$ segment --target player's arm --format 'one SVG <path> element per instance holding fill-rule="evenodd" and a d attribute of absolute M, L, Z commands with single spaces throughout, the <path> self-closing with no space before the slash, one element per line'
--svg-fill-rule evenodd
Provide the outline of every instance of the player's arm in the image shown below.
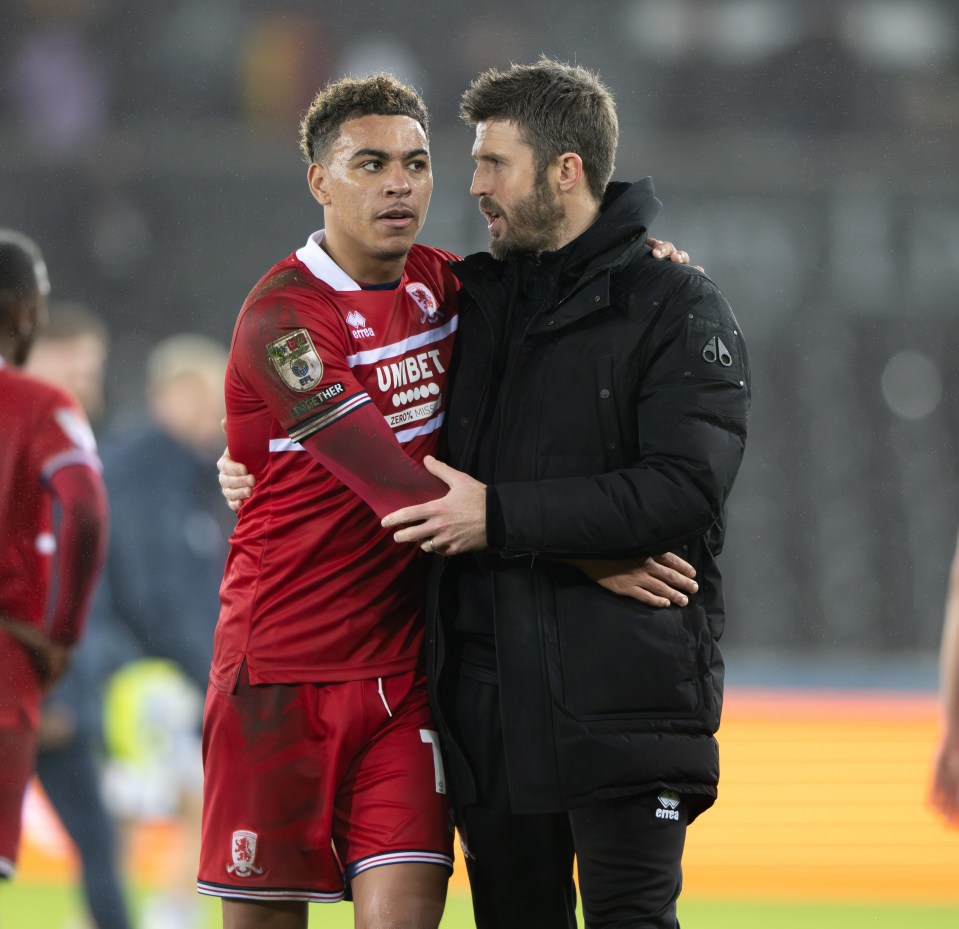
<path fill-rule="evenodd" d="M 444 483 L 405 454 L 380 411 L 370 401 L 299 441 L 312 457 L 366 502 L 380 518 L 400 507 L 430 501 L 446 489 Z"/>
<path fill-rule="evenodd" d="M 395 509 L 432 499 L 445 490 L 445 485 L 404 453 L 386 419 L 354 376 L 335 333 L 307 327 L 287 309 L 282 315 L 287 324 L 276 323 L 279 316 L 270 306 L 254 306 L 238 322 L 233 349 L 253 390 L 262 399 L 293 442 L 297 443 L 328 471 L 358 495 L 381 517 Z M 228 440 L 234 428 L 243 427 L 228 416 Z"/>
<path fill-rule="evenodd" d="M 930 801 L 949 823 L 959 824 L 959 539 L 957 546 L 953 557 L 948 584 L 940 653 L 940 698 L 943 717 L 943 733 L 935 755 Z"/>
<path fill-rule="evenodd" d="M 48 487 L 58 502 L 60 517 L 57 532 L 56 594 L 49 633 L 32 626 L 7 618 L 1 620 L 3 627 L 29 651 L 44 689 L 49 689 L 68 668 L 73 650 L 83 631 L 90 600 L 103 567 L 108 525 L 107 499 L 102 480 L 98 472 L 84 464 L 75 464 L 58 469 L 48 479 Z"/>

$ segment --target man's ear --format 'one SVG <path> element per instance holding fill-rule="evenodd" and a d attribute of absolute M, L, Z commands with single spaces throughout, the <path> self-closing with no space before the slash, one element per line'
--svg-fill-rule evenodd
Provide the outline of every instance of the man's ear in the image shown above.
<path fill-rule="evenodd" d="M 327 172 L 324 166 L 314 162 L 309 165 L 307 177 L 308 177 L 308 185 L 313 196 L 320 205 L 326 206 L 331 203 L 327 182 L 328 178 Z"/>
<path fill-rule="evenodd" d="M 581 156 L 573 152 L 567 152 L 559 156 L 555 163 L 557 170 L 557 182 L 562 192 L 569 192 L 575 190 L 584 180 L 583 164 Z"/>

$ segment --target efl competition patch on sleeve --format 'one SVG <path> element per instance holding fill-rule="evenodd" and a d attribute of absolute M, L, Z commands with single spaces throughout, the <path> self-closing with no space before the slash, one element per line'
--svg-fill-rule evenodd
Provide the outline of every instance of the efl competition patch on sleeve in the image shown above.
<path fill-rule="evenodd" d="M 267 345 L 268 354 L 273 364 L 284 383 L 294 391 L 305 392 L 314 389 L 320 382 L 323 372 L 323 364 L 306 329 L 299 329 Z"/>

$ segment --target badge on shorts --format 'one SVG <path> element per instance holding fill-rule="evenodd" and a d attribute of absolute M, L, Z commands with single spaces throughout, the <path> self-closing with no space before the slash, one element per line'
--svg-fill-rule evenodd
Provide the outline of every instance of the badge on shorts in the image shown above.
<path fill-rule="evenodd" d="M 303 392 L 311 390 L 320 382 L 323 372 L 323 365 L 306 329 L 299 329 L 271 343 L 267 347 L 269 356 L 281 378 L 287 386 L 294 390 Z"/>
<path fill-rule="evenodd" d="M 257 843 L 257 833 L 247 830 L 238 830 L 232 834 L 232 858 L 233 864 L 226 869 L 228 873 L 241 877 L 263 874 L 263 869 L 254 865 Z"/>

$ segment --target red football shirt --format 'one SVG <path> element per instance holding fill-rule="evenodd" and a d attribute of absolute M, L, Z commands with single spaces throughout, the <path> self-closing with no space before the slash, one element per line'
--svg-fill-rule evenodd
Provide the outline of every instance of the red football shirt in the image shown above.
<path fill-rule="evenodd" d="M 398 546 L 377 516 L 400 506 L 404 500 L 375 492 L 362 497 L 302 448 L 299 442 L 324 443 L 324 430 L 356 445 L 349 465 L 370 487 L 388 486 L 388 477 L 376 471 L 384 451 L 396 452 L 396 442 L 415 463 L 435 451 L 446 405 L 446 384 L 457 322 L 456 303 L 457 281 L 447 265 L 453 254 L 415 244 L 396 289 L 362 289 L 321 249 L 322 231 L 260 280 L 241 309 L 234 333 L 226 379 L 228 444 L 233 458 L 244 463 L 257 480 L 253 495 L 242 507 L 225 569 L 211 678 L 215 685 L 228 690 L 245 659 L 252 683 L 324 682 L 385 676 L 415 668 L 421 653 L 424 560 L 416 546 Z M 372 414 L 380 433 L 371 440 L 363 425 Z M 342 428 L 355 422 L 355 434 Z"/>
<path fill-rule="evenodd" d="M 56 471 L 68 465 L 81 464 L 100 470 L 94 437 L 85 415 L 77 402 L 62 390 L 5 365 L 0 359 L 0 531 L 0 615 L 41 627 L 45 625 L 53 557 L 56 547 L 53 529 L 53 500 L 47 488 L 50 479 Z"/>

